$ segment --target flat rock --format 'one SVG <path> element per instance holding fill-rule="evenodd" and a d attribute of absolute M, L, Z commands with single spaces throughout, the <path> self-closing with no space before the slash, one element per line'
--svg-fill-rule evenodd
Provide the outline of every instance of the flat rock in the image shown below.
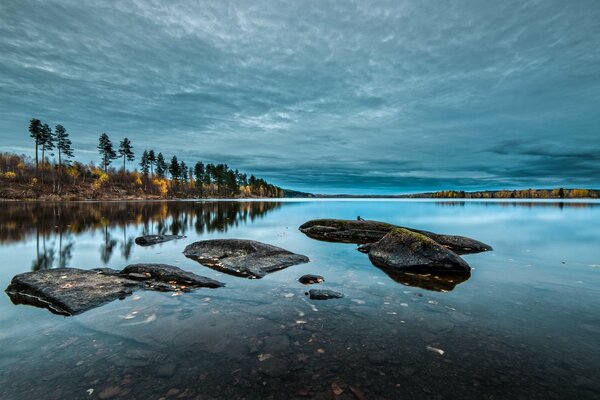
<path fill-rule="evenodd" d="M 428 237 L 422 234 L 402 228 L 395 228 L 387 234 L 379 241 L 372 246 L 369 252 L 369 257 L 373 264 L 384 269 L 400 269 L 423 273 L 434 273 L 441 272 L 452 273 L 456 272 L 463 273 L 471 271 L 469 265 L 457 254 Z"/>
<path fill-rule="evenodd" d="M 309 298 L 313 300 L 324 300 L 342 298 L 345 296 L 342 293 L 331 290 L 319 289 L 310 289 L 308 292 Z"/>
<path fill-rule="evenodd" d="M 95 271 L 70 268 L 63 268 L 18 274 L 12 280 L 6 291 L 14 304 L 27 304 L 45 308 L 56 314 L 65 315 L 75 315 L 119 298 L 124 298 L 138 288 L 139 282 L 130 281 L 119 276 L 108 275 Z"/>
<path fill-rule="evenodd" d="M 149 246 L 169 241 L 179 239 L 185 238 L 187 236 L 175 235 L 145 235 L 136 238 L 135 243 L 141 246 Z"/>
<path fill-rule="evenodd" d="M 234 239 L 215 239 L 196 242 L 187 246 L 183 252 L 186 257 L 193 259 L 206 266 L 232 275 L 251 278 L 262 278 L 267 274 L 294 265 L 309 262 L 308 257 L 294 253 L 278 247 L 252 240 Z"/>
<path fill-rule="evenodd" d="M 307 274 L 305 275 L 304 275 L 299 278 L 299 282 L 305 285 L 312 284 L 314 284 L 324 282 L 324 278 L 322 276 L 318 275 Z"/>
<path fill-rule="evenodd" d="M 312 238 L 325 241 L 361 244 L 370 244 L 378 241 L 393 229 L 401 228 L 416 232 L 428 237 L 441 245 L 461 254 L 482 252 L 492 250 L 492 247 L 479 241 L 463 236 L 439 234 L 431 232 L 389 224 L 384 222 L 365 220 L 315 219 L 307 222 L 300 226 L 299 230 L 308 236 Z M 364 252 L 368 252 L 371 246 L 359 246 L 358 250 Z"/>
<path fill-rule="evenodd" d="M 16 275 L 12 280 L 6 291 L 14 304 L 25 304 L 45 308 L 54 313 L 67 316 L 79 314 L 117 299 L 122 299 L 140 289 L 168 291 L 187 291 L 193 288 L 204 287 L 215 288 L 225 285 L 217 281 L 182 270 L 177 267 L 163 264 L 133 264 L 120 271 L 110 269 L 88 270 L 70 268 L 63 268 L 24 273 Z"/>

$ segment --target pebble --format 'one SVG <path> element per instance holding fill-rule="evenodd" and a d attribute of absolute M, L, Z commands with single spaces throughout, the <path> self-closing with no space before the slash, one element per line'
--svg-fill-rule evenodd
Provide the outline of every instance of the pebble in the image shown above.
<path fill-rule="evenodd" d="M 99 393 L 98 397 L 103 400 L 106 399 L 110 399 L 116 397 L 120 392 L 120 387 L 116 386 L 109 386 L 105 388 Z"/>

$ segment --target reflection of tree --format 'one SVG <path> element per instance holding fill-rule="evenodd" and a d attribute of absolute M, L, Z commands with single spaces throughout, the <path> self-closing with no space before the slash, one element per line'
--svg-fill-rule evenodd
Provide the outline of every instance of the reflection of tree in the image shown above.
<path fill-rule="evenodd" d="M 74 246 L 74 241 L 69 237 L 67 242 L 63 247 L 63 235 L 62 230 L 59 234 L 59 257 L 58 268 L 64 268 L 68 266 L 72 257 L 72 253 Z"/>
<path fill-rule="evenodd" d="M 44 235 L 42 238 L 43 243 L 41 252 L 40 253 L 39 240 L 39 234 L 36 243 L 36 259 L 33 261 L 31 269 L 35 271 L 43 270 L 52 268 L 54 261 L 55 257 L 55 253 L 54 244 L 49 248 L 46 247 L 46 239 Z"/>
<path fill-rule="evenodd" d="M 123 226 L 123 240 L 121 243 L 121 252 L 122 256 L 125 260 L 129 260 L 131 256 L 132 249 L 134 242 L 134 237 L 128 237 L 127 234 L 127 226 Z"/>
<path fill-rule="evenodd" d="M 100 246 L 101 260 L 105 265 L 109 262 L 115 247 L 118 243 L 117 240 L 113 239 L 110 234 L 108 230 L 108 226 L 104 226 L 104 243 Z"/>
<path fill-rule="evenodd" d="M 140 227 L 143 234 L 185 234 L 191 231 L 201 234 L 216 232 L 225 232 L 231 227 L 260 218 L 272 210 L 281 207 L 282 203 L 270 201 L 264 202 L 229 202 L 221 201 L 217 202 L 143 202 L 77 203 L 9 203 L 0 208 L 0 243 L 10 243 L 24 241 L 34 236 L 36 241 L 36 257 L 32 264 L 33 270 L 57 267 L 68 267 L 72 258 L 75 237 L 85 232 L 102 232 L 103 242 L 100 249 L 102 263 L 108 263 L 118 244 L 123 258 L 130 259 L 134 246 L 134 236 L 129 236 L 127 231 L 129 227 Z M 122 239 L 117 240 L 115 229 L 122 229 Z"/>

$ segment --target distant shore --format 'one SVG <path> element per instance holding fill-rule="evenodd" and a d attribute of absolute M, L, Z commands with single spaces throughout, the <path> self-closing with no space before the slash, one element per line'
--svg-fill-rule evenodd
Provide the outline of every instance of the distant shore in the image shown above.
<path fill-rule="evenodd" d="M 294 191 L 284 190 L 285 197 L 296 198 L 348 198 L 367 199 L 371 198 L 375 199 L 379 198 L 420 199 L 554 199 L 558 200 L 581 199 L 600 199 L 600 189 L 562 188 L 554 188 L 552 189 L 527 189 L 505 190 L 471 191 L 453 190 L 408 194 L 372 195 L 366 194 L 362 195 L 350 194 L 316 194 Z"/>

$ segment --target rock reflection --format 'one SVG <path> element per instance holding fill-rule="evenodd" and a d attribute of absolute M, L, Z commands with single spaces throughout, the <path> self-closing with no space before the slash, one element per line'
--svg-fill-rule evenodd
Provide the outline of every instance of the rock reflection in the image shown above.
<path fill-rule="evenodd" d="M 392 269 L 372 263 L 377 267 L 383 271 L 387 275 L 396 282 L 406 286 L 417 287 L 427 290 L 441 292 L 448 292 L 453 290 L 458 285 L 468 280 L 471 276 L 470 272 L 446 274 L 438 273 L 424 273 L 405 270 Z"/>
<path fill-rule="evenodd" d="M 141 234 L 165 234 L 184 235 L 189 231 L 194 231 L 198 234 L 226 231 L 231 227 L 263 217 L 270 211 L 281 206 L 281 202 L 103 202 L 95 203 L 76 202 L 72 203 L 6 203 L 0 209 L 0 243 L 5 244 L 21 242 L 35 238 L 36 244 L 36 256 L 32 263 L 31 269 L 35 271 L 68 266 L 71 259 L 75 244 L 74 237 L 83 233 L 102 233 L 102 242 L 99 249 L 100 259 L 103 264 L 108 264 L 115 250 L 120 251 L 123 258 L 127 261 L 131 256 L 135 236 L 140 232 L 133 229 L 128 234 L 128 228 L 141 228 Z"/>

